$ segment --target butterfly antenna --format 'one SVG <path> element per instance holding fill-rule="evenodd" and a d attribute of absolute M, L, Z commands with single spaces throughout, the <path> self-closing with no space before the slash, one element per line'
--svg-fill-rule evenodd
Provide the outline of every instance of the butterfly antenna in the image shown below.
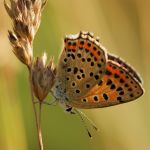
<path fill-rule="evenodd" d="M 88 129 L 88 128 L 81 114 L 78 110 L 75 109 L 76 114 L 77 113 L 81 120 L 83 124 L 83 125 L 87 132 L 89 137 L 92 138 L 92 136 L 89 130 Z"/>
<path fill-rule="evenodd" d="M 93 128 L 97 131 L 98 129 L 94 123 L 82 112 L 76 109 L 73 110 L 78 114 L 78 115 L 81 119 L 84 126 L 90 138 L 92 138 L 92 136 L 89 130 L 88 129 L 88 128 L 85 122 L 84 118 L 88 121 Z"/>
<path fill-rule="evenodd" d="M 83 117 L 82 118 L 84 117 L 90 124 L 97 132 L 98 130 L 98 129 L 92 120 L 89 119 L 84 113 L 79 110 L 76 109 L 76 112 L 81 113 L 79 114 Z"/>

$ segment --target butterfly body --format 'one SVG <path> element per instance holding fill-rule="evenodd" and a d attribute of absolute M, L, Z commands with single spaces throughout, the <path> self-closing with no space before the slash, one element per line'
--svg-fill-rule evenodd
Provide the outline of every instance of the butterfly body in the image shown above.
<path fill-rule="evenodd" d="M 107 107 L 110 106 L 120 104 L 134 100 L 141 96 L 143 93 L 142 83 L 139 75 L 135 72 L 133 68 L 131 67 L 121 59 L 108 53 L 105 49 L 99 42 L 99 40 L 94 38 L 92 33 L 87 32 L 80 32 L 79 34 L 66 37 L 64 41 L 65 45 L 60 57 L 58 66 L 54 85 L 52 89 L 53 94 L 60 103 L 66 106 L 66 108 L 72 107 L 88 109 L 93 108 Z"/>

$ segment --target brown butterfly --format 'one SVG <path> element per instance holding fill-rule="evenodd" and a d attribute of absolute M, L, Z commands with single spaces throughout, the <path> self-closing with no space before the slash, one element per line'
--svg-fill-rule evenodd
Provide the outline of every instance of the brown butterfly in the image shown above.
<path fill-rule="evenodd" d="M 58 66 L 54 85 L 52 89 L 52 92 L 57 101 L 65 107 L 67 111 L 73 113 L 72 108 L 77 113 L 78 113 L 84 123 L 85 115 L 76 108 L 88 109 L 106 107 L 110 106 L 124 103 L 135 100 L 143 94 L 142 82 L 139 76 L 133 68 L 129 66 L 126 62 L 119 58 L 108 53 L 103 46 L 99 42 L 98 38 L 95 39 L 91 33 L 87 32 L 80 32 L 79 34 L 67 36 L 64 41 L 65 45 L 60 57 Z M 85 128 L 91 138 L 91 135 L 85 123 L 84 124 Z M 90 121 L 92 126 L 97 130 L 96 126 L 86 117 Z"/>

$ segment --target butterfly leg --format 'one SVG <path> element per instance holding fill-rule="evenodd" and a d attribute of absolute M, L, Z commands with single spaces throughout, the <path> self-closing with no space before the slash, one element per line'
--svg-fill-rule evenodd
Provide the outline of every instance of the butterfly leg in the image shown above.
<path fill-rule="evenodd" d="M 53 100 L 53 101 L 49 103 L 49 102 L 44 101 L 43 103 L 42 101 L 43 104 L 55 106 L 57 105 L 57 100 Z"/>
<path fill-rule="evenodd" d="M 49 103 L 45 101 L 41 102 L 37 101 L 34 101 L 34 105 L 35 104 L 39 103 L 49 105 L 56 106 L 57 102 L 58 101 L 54 100 L 53 101 Z"/>

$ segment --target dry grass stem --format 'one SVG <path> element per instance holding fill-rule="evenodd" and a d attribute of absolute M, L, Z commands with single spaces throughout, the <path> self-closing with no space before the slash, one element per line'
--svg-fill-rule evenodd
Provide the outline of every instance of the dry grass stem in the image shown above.
<path fill-rule="evenodd" d="M 44 7 L 47 1 L 48 0 L 42 1 L 44 0 L 10 0 L 10 4 L 7 4 L 4 0 L 4 5 L 5 7 L 7 12 L 12 20 L 13 24 L 13 31 L 8 31 L 8 37 L 10 42 L 12 46 L 13 52 L 20 61 L 28 67 L 29 73 L 29 80 L 30 84 L 32 101 L 34 113 L 35 115 L 35 120 L 38 134 L 38 138 L 39 146 L 40 150 L 43 150 L 42 132 L 41 127 L 41 113 L 42 103 L 48 94 L 49 91 L 53 84 L 55 76 L 56 71 L 54 66 L 53 59 L 51 59 L 48 65 L 46 65 L 47 57 L 45 53 L 42 57 L 38 57 L 34 62 L 33 51 L 33 41 L 36 33 L 40 25 L 41 19 L 41 14 Z M 39 101 L 39 115 L 37 112 L 35 104 L 35 96 Z"/>

